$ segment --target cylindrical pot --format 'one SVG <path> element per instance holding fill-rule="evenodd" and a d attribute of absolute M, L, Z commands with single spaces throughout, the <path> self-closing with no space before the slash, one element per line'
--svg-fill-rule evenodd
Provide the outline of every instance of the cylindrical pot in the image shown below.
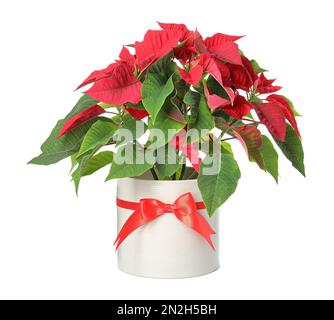
<path fill-rule="evenodd" d="M 216 271 L 219 267 L 218 218 L 218 212 L 210 219 L 205 209 L 197 211 L 207 219 L 216 234 L 212 238 L 216 251 L 212 249 L 203 237 L 180 221 L 172 214 L 165 214 L 161 216 L 131 233 L 118 249 L 118 266 L 121 271 L 137 276 L 156 278 L 185 278 L 201 276 Z M 117 194 L 118 199 L 134 202 L 138 202 L 142 199 L 153 198 L 171 204 L 180 196 L 190 191 L 197 203 L 202 201 L 201 195 L 196 180 L 168 181 L 156 181 L 147 176 L 143 176 L 139 178 L 126 178 L 118 181 Z M 118 207 L 117 211 L 118 227 L 118 233 L 133 211 Z"/>

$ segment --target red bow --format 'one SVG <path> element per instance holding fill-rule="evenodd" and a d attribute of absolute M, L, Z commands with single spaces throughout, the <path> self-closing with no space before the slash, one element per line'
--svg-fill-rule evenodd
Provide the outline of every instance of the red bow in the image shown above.
<path fill-rule="evenodd" d="M 207 241 L 215 252 L 215 249 L 210 236 L 216 234 L 204 217 L 196 211 L 205 209 L 205 206 L 203 202 L 196 203 L 191 193 L 186 193 L 178 198 L 173 204 L 167 204 L 155 199 L 141 199 L 139 203 L 126 201 L 117 198 L 117 206 L 130 210 L 135 210 L 125 223 L 120 231 L 114 245 L 117 244 L 116 251 L 124 240 L 133 232 L 138 228 L 152 221 L 162 215 L 168 213 L 173 213 L 179 220 L 202 236 Z"/>

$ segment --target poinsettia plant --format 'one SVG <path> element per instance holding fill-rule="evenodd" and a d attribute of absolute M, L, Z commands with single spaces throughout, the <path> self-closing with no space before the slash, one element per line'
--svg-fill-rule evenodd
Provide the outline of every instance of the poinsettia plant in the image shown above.
<path fill-rule="evenodd" d="M 218 33 L 204 39 L 197 30 L 191 31 L 183 24 L 158 23 L 162 30 L 149 30 L 142 41 L 122 48 L 118 59 L 103 70 L 94 71 L 77 89 L 90 86 L 69 114 L 58 122 L 41 148 L 42 153 L 29 162 L 40 165 L 50 165 L 70 156 L 72 163 L 72 177 L 77 190 L 81 178 L 90 175 L 105 166 L 111 166 L 106 180 L 140 176 L 149 170 L 154 179 L 169 180 L 196 179 L 209 214 L 213 214 L 235 191 L 240 175 L 238 164 L 234 158 L 232 148 L 228 141 L 235 140 L 242 144 L 248 158 L 278 181 L 278 155 L 272 140 L 297 170 L 304 175 L 304 155 L 296 118 L 298 114 L 290 100 L 284 96 L 275 93 L 282 88 L 274 85 L 274 81 L 265 77 L 265 72 L 255 60 L 249 60 L 236 43 L 241 37 Z M 136 157 L 136 162 L 119 161 L 127 150 Z M 207 169 L 217 159 L 219 164 L 218 170 L 210 173 Z M 194 170 L 186 173 L 187 160 Z M 199 132 L 194 139 L 190 132 Z M 154 135 L 154 131 L 159 131 L 160 135 Z M 125 130 L 127 134 L 122 134 L 120 130 Z M 162 157 L 160 150 L 166 151 Z M 150 159 L 145 155 L 150 152 Z"/>

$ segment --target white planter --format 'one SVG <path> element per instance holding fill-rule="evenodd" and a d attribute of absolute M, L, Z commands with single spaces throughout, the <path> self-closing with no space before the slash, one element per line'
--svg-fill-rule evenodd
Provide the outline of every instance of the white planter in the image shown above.
<path fill-rule="evenodd" d="M 118 250 L 118 266 L 120 270 L 133 275 L 154 278 L 184 278 L 202 276 L 215 271 L 219 268 L 218 217 L 218 212 L 210 219 L 205 210 L 198 210 L 200 214 L 204 215 L 216 234 L 212 238 L 216 251 L 212 249 L 203 237 L 177 219 L 174 214 L 165 214 L 134 231 L 123 243 Z M 122 179 L 118 181 L 117 196 L 120 199 L 133 202 L 137 202 L 145 198 L 154 198 L 166 203 L 172 203 L 180 196 L 190 191 L 197 203 L 202 201 L 196 180 L 170 181 L 155 181 L 150 178 L 141 177 Z M 118 233 L 133 211 L 118 207 Z"/>

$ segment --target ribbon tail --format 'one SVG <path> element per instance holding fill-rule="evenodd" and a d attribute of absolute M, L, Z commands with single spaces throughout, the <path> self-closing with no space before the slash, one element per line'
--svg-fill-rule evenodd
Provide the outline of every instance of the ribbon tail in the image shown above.
<path fill-rule="evenodd" d="M 121 229 L 118 235 L 114 244 L 115 246 L 116 244 L 116 251 L 126 238 L 134 231 L 148 222 L 142 217 L 140 209 L 137 210 L 132 213 L 132 214 L 125 223 Z"/>
<path fill-rule="evenodd" d="M 213 250 L 213 251 L 217 251 L 216 250 L 212 241 L 211 236 L 216 234 L 216 232 L 212 229 L 210 225 L 207 221 L 202 215 L 197 212 L 191 215 L 191 219 L 190 219 L 186 217 L 179 218 L 182 222 L 202 236 L 208 243 Z"/>

